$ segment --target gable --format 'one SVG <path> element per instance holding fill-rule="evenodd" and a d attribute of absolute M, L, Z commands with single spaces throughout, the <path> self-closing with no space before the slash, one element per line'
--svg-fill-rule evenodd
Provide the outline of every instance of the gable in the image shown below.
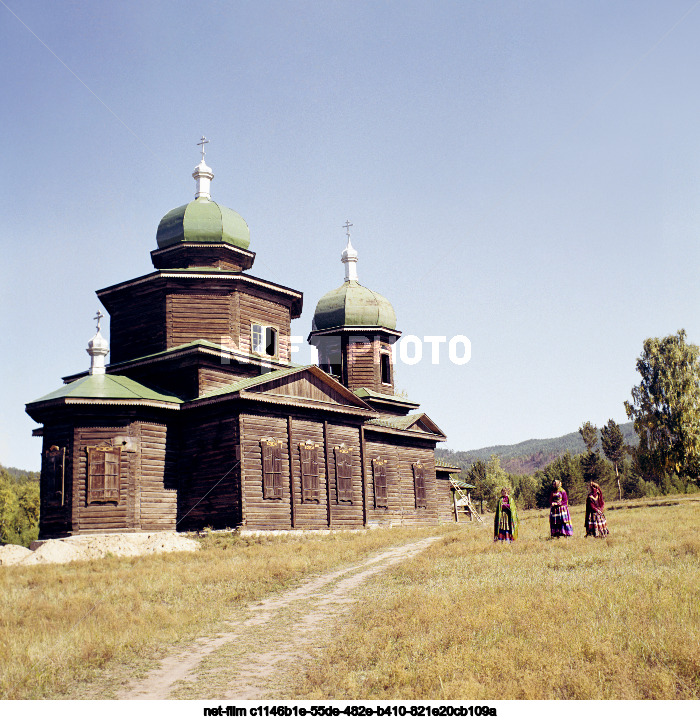
<path fill-rule="evenodd" d="M 338 385 L 331 379 L 327 380 L 316 375 L 305 368 L 296 373 L 261 383 L 247 389 L 252 392 L 293 398 L 362 408 L 366 407 L 364 403 L 343 389 L 334 386 Z"/>

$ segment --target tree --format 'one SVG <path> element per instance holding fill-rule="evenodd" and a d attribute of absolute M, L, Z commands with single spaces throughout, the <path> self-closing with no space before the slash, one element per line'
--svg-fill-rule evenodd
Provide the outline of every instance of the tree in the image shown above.
<path fill-rule="evenodd" d="M 555 480 L 561 480 L 563 486 L 567 493 L 571 505 L 581 503 L 586 499 L 586 494 L 581 466 L 578 460 L 580 456 L 573 458 L 568 450 L 566 453 L 553 461 L 538 473 L 537 477 L 541 480 L 541 484 L 536 493 L 537 506 L 543 508 L 549 505 L 549 497 Z"/>
<path fill-rule="evenodd" d="M 598 441 L 598 430 L 596 426 L 587 421 L 578 430 L 589 453 L 593 452 L 593 450 Z"/>
<path fill-rule="evenodd" d="M 660 338 L 649 338 L 644 341 L 642 355 L 637 359 L 636 367 L 641 376 L 641 384 L 632 388 L 632 402 L 625 402 L 626 415 L 632 420 L 639 439 L 638 461 L 641 469 L 658 484 L 665 474 L 696 475 L 700 464 L 700 368 L 698 361 L 700 351 L 697 345 L 687 343 L 685 330 L 681 329 L 676 334 Z"/>
<path fill-rule="evenodd" d="M 622 491 L 619 472 L 619 466 L 624 457 L 625 451 L 625 446 L 622 432 L 614 420 L 609 419 L 608 424 L 601 429 L 601 445 L 606 458 L 612 463 L 615 471 L 619 495 L 619 499 L 622 500 Z"/>
<path fill-rule="evenodd" d="M 583 473 L 583 478 L 586 483 L 599 482 L 601 476 L 604 471 L 599 453 L 594 449 L 598 442 L 598 430 L 596 426 L 587 421 L 579 428 L 579 432 L 588 451 L 581 456 L 581 466 Z"/>

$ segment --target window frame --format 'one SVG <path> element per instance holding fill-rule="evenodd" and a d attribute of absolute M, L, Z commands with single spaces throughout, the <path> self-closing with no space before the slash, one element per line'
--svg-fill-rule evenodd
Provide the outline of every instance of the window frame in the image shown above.
<path fill-rule="evenodd" d="M 121 501 L 121 481 L 122 459 L 121 448 L 107 445 L 86 446 L 87 461 L 86 468 L 86 505 L 113 503 L 118 505 Z M 116 470 L 108 474 L 108 464 Z M 110 478 L 111 483 L 107 483 Z"/>
<path fill-rule="evenodd" d="M 280 336 L 279 328 L 276 326 L 255 321 L 251 321 L 250 343 L 251 353 L 266 358 L 279 358 Z M 274 353 L 270 355 L 267 351 L 267 339 L 266 334 L 271 331 L 274 335 Z M 256 332 L 256 328 L 260 328 L 260 341 L 256 344 L 255 340 Z"/>
<path fill-rule="evenodd" d="M 343 442 L 339 446 L 334 446 L 335 468 L 336 492 L 336 503 L 354 503 L 353 484 L 352 472 L 353 468 L 352 459 L 352 449 Z"/>
<path fill-rule="evenodd" d="M 381 352 L 380 355 L 380 380 L 382 385 L 391 386 L 393 381 L 392 376 L 393 377 L 391 359 L 391 353 Z M 389 380 L 385 380 L 385 366 L 386 368 L 386 375 Z"/>
<path fill-rule="evenodd" d="M 320 504 L 320 479 L 318 457 L 318 444 L 312 441 L 308 441 L 299 443 L 300 465 L 301 499 L 301 503 L 311 503 Z"/>
<path fill-rule="evenodd" d="M 386 473 L 388 464 L 387 459 L 382 459 L 380 456 L 372 460 L 374 495 L 374 502 L 375 508 L 388 509 L 389 505 L 388 500 L 387 475 Z"/>
<path fill-rule="evenodd" d="M 414 479 L 414 486 L 415 508 L 427 508 L 427 492 L 425 480 L 425 465 L 419 461 L 412 464 Z"/>
<path fill-rule="evenodd" d="M 261 454 L 262 494 L 263 500 L 283 500 L 282 464 L 282 458 L 281 453 L 282 441 L 272 437 L 260 438 Z"/>

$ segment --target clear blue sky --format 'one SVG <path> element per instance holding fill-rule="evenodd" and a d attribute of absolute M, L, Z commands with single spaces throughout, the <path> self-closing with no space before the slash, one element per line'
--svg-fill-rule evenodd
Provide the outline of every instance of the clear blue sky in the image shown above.
<path fill-rule="evenodd" d="M 427 348 L 422 364 L 396 367 L 396 382 L 447 432 L 449 448 L 466 449 L 571 433 L 586 419 L 602 426 L 609 418 L 625 421 L 623 403 L 638 378 L 634 365 L 644 339 L 686 328 L 691 341 L 700 343 L 700 8 L 694 0 L 383 2 L 192 2 L 140 0 L 115 3 L 0 0 L 0 60 L 5 71 L 0 116 L 3 165 L 0 222 L 2 242 L 0 464 L 38 470 L 40 445 L 23 405 L 61 386 L 61 376 L 86 369 L 99 288 L 150 272 L 157 225 L 163 214 L 193 197 L 199 136 L 211 138 L 207 159 L 215 174 L 212 197 L 246 217 L 257 258 L 253 273 L 304 292 L 304 312 L 292 331 L 306 338 L 317 298 L 342 282 L 343 222 L 351 219 L 361 282 L 391 299 L 404 334 L 469 337 L 473 356 L 467 365 L 431 364 Z"/>

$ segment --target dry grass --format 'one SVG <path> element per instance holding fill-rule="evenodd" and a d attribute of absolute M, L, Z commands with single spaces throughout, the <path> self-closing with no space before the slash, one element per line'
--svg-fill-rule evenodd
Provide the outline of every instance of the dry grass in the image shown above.
<path fill-rule="evenodd" d="M 397 568 L 367 588 L 358 610 L 331 647 L 316 659 L 311 670 L 290 694 L 293 698 L 453 699 L 698 699 L 700 690 L 700 496 L 611 504 L 607 516 L 612 535 L 606 540 L 582 538 L 583 508 L 572 509 L 576 538 L 549 541 L 547 512 L 537 511 L 522 513 L 520 539 L 513 545 L 492 544 L 490 527 L 460 526 L 415 561 Z"/>
<path fill-rule="evenodd" d="M 60 565 L 0 567 L 0 699 L 77 698 L 87 683 L 100 688 L 105 696 L 113 695 L 126 678 L 143 673 L 176 644 L 185 643 L 212 629 L 219 619 L 235 614 L 236 608 L 280 590 L 304 576 L 358 560 L 374 550 L 435 533 L 435 527 L 337 534 L 331 536 L 277 537 L 258 539 L 212 536 L 204 540 L 202 551 L 130 558 L 113 558 Z"/>

